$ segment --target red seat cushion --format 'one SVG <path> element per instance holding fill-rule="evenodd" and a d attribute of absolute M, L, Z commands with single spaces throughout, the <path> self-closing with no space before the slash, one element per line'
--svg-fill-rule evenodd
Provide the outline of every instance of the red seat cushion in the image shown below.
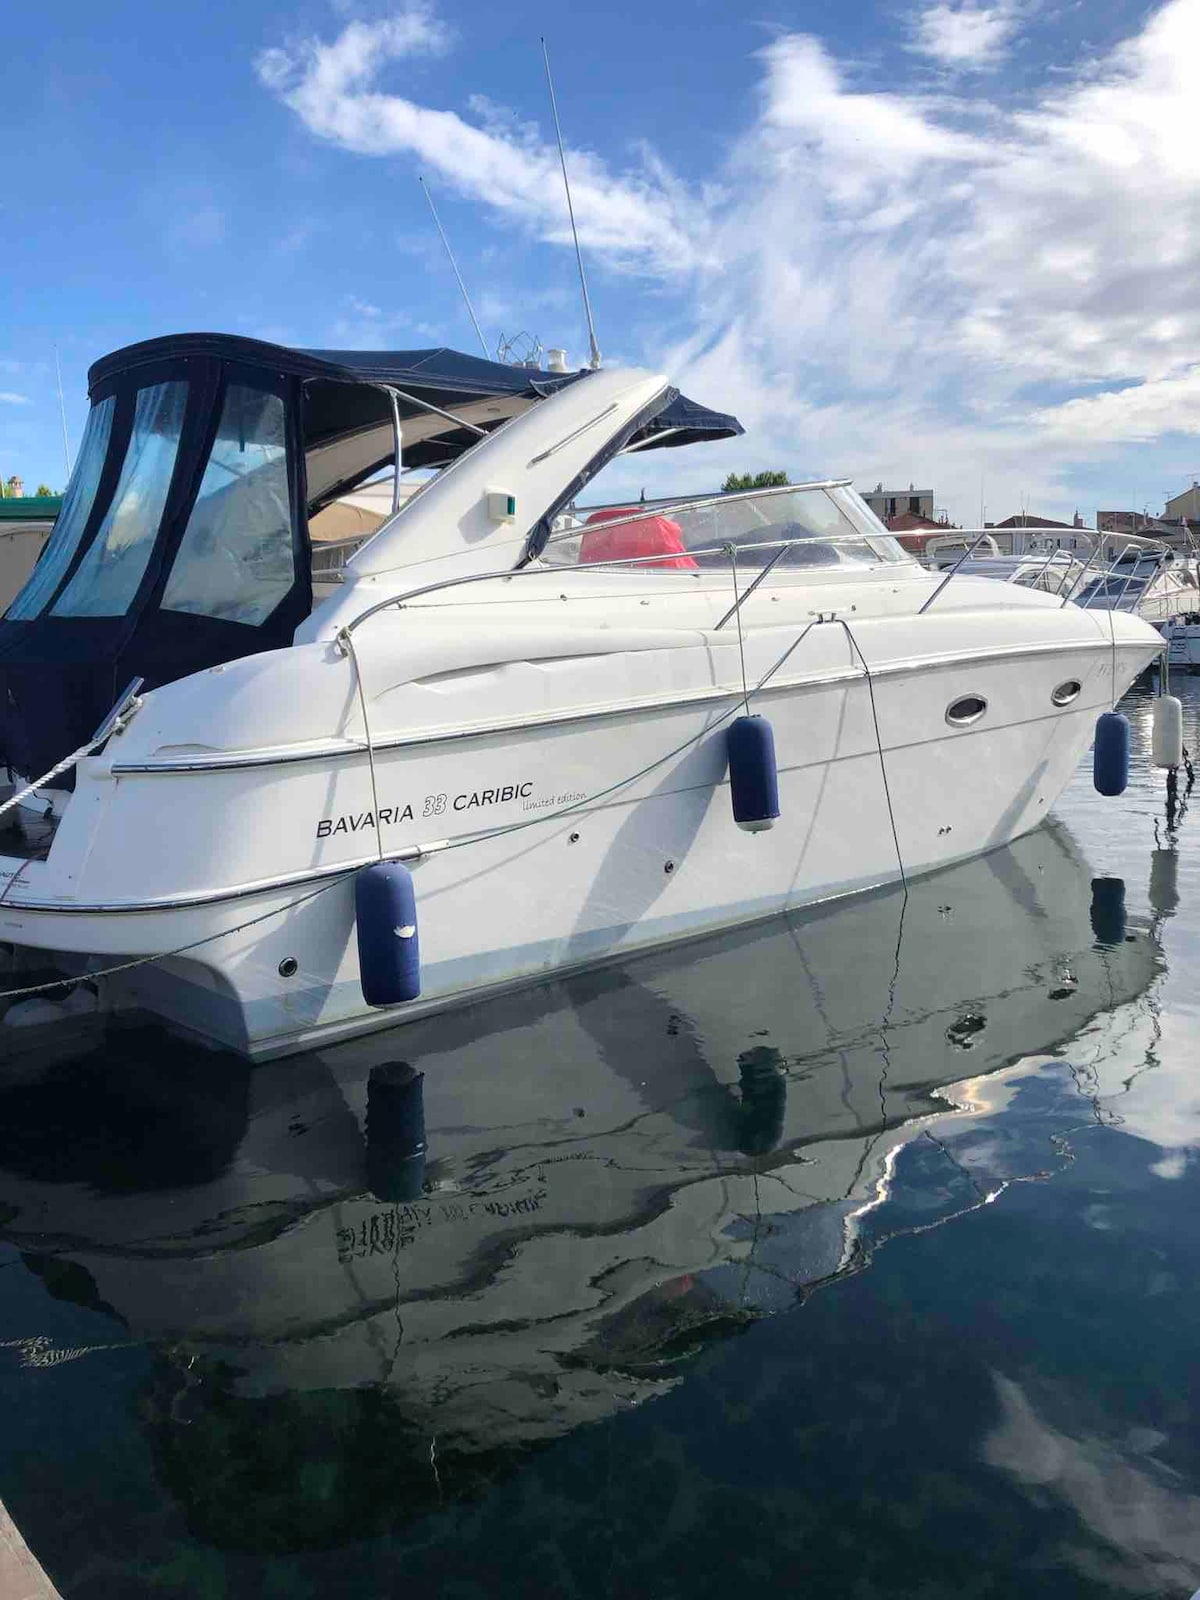
<path fill-rule="evenodd" d="M 671 568 L 697 570 L 697 563 L 686 551 L 679 524 L 663 515 L 648 515 L 612 528 L 601 528 L 594 525 L 633 515 L 635 508 L 611 508 L 594 512 L 587 519 L 588 531 L 582 536 L 579 564 L 627 560 L 663 555 L 663 561 L 644 561 L 646 568 Z"/>

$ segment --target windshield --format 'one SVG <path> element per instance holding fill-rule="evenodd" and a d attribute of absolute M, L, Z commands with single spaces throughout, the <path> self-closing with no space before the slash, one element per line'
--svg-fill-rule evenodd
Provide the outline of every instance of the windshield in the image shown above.
<path fill-rule="evenodd" d="M 822 486 L 751 492 L 657 506 L 623 506 L 582 509 L 558 520 L 544 559 L 558 565 L 586 565 L 604 562 L 638 562 L 653 569 L 688 570 L 728 565 L 727 547 L 734 546 L 740 567 L 761 568 L 777 558 L 777 567 L 858 567 L 910 560 L 894 539 L 881 529 L 874 533 L 868 513 L 855 518 L 853 500 L 834 487 Z M 780 545 L 792 544 L 780 554 Z"/>
<path fill-rule="evenodd" d="M 1084 608 L 1093 606 L 1103 609 L 1134 609 L 1147 587 L 1158 574 L 1162 565 L 1161 557 L 1155 555 L 1144 555 L 1132 560 L 1124 559 L 1118 562 L 1106 573 L 1088 583 L 1077 597 L 1077 603 Z"/>
<path fill-rule="evenodd" d="M 25 621 L 34 619 L 40 614 L 64 575 L 79 544 L 92 510 L 111 434 L 115 401 L 111 395 L 90 410 L 76 463 L 53 531 L 30 577 L 5 614 L 8 620 Z"/>
<path fill-rule="evenodd" d="M 185 382 L 173 381 L 139 389 L 131 437 L 114 497 L 77 571 L 50 612 L 55 616 L 122 616 L 136 594 L 154 546 L 173 473 L 184 416 L 188 386 Z"/>
<path fill-rule="evenodd" d="M 284 403 L 279 395 L 233 384 L 227 390 L 216 438 L 162 601 L 162 609 L 214 617 L 249 625 L 260 625 L 290 592 L 295 578 L 287 465 Z"/>

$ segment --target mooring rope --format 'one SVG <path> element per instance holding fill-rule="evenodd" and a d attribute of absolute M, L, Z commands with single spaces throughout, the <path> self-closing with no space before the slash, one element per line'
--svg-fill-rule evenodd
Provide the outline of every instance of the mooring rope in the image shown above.
<path fill-rule="evenodd" d="M 741 600 L 738 589 L 737 570 L 737 547 L 731 544 L 727 547 L 730 558 L 732 586 L 734 601 L 733 611 L 736 619 L 742 691 L 745 714 L 750 715 L 747 685 L 741 609 Z"/>
<path fill-rule="evenodd" d="M 338 635 L 338 642 L 343 644 L 353 666 L 357 693 L 360 705 L 368 756 L 372 802 L 372 812 L 379 862 L 384 861 L 385 857 L 379 813 L 378 796 L 374 752 L 363 677 L 350 630 L 344 628 Z"/>
<path fill-rule="evenodd" d="M 14 809 L 38 790 L 52 783 L 55 778 L 61 776 L 94 750 L 106 738 L 110 736 L 111 730 L 107 730 L 101 737 L 93 739 L 59 762 L 48 771 L 0 804 L 0 817 Z"/>
<path fill-rule="evenodd" d="M 838 618 L 852 647 L 862 666 L 867 686 L 876 741 L 883 787 L 894 844 L 898 868 L 906 897 L 908 889 L 908 881 L 902 855 L 894 809 L 892 801 L 871 672 L 870 668 L 848 623 Z"/>

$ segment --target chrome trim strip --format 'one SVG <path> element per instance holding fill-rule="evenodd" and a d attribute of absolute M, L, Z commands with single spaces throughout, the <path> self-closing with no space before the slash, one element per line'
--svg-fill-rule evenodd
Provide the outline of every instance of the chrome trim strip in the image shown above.
<path fill-rule="evenodd" d="M 421 732 L 372 741 L 375 754 L 393 749 L 412 748 L 548 727 L 741 698 L 741 688 L 731 686 L 698 690 L 676 696 L 625 702 L 619 705 L 547 713 L 448 730 Z M 133 775 L 171 775 L 182 772 L 210 772 L 290 764 L 301 761 L 337 759 L 367 755 L 367 744 L 358 742 L 324 746 L 314 751 L 282 755 L 266 752 L 216 759 L 183 757 L 155 763 L 114 764 L 110 770 L 114 777 Z M 863 678 L 861 670 L 850 667 L 807 679 L 772 682 L 756 693 L 763 695 Z"/>
<path fill-rule="evenodd" d="M 575 709 L 446 730 L 425 731 L 372 741 L 375 752 L 420 747 L 547 727 L 740 698 L 742 689 L 731 685 L 610 706 Z M 112 763 L 111 776 L 166 776 L 184 773 L 233 771 L 314 761 L 340 760 L 368 754 L 365 742 L 345 741 L 306 749 L 261 750 L 231 755 L 165 758 L 159 761 Z M 873 678 L 897 676 L 941 666 L 949 667 L 1017 657 L 1088 651 L 1111 657 L 1111 642 L 1098 636 L 1094 642 L 1081 640 L 1009 646 L 905 658 L 871 668 Z M 775 680 L 751 694 L 770 695 L 863 679 L 862 668 L 848 667 L 817 675 Z M 1117 651 L 1142 650 L 1145 646 L 1118 643 Z"/>
<path fill-rule="evenodd" d="M 194 909 L 297 888 L 323 879 L 349 875 L 378 859 L 377 853 L 363 858 L 260 882 L 195 895 L 134 902 L 71 904 L 50 901 L 40 902 L 20 901 L 6 898 L 0 906 L 0 928 L 3 928 L 3 913 L 10 910 L 32 914 L 65 915 L 155 915 L 159 913 Z M 420 847 L 410 846 L 389 854 L 387 858 L 408 861 L 418 859 L 427 852 Z"/>

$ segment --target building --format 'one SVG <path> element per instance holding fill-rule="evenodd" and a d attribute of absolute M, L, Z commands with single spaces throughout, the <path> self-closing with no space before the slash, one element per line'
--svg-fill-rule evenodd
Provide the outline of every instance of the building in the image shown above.
<path fill-rule="evenodd" d="M 1185 518 L 1189 523 L 1200 522 L 1200 483 L 1194 480 L 1190 487 L 1177 496 L 1167 500 L 1163 520 L 1176 523 Z"/>
<path fill-rule="evenodd" d="M 1103 533 L 1119 533 L 1144 537 L 1167 539 L 1178 538 L 1182 527 L 1178 517 L 1172 519 L 1152 517 L 1145 512 L 1101 510 L 1097 512 L 1097 529 Z"/>
<path fill-rule="evenodd" d="M 1161 541 L 1173 549 L 1194 555 L 1197 543 L 1197 529 L 1189 526 L 1190 519 L 1186 516 L 1151 517 L 1146 512 L 1120 511 L 1097 511 L 1097 528 L 1101 533 L 1129 535 Z M 1105 545 L 1106 554 L 1117 555 L 1121 544 L 1119 540 Z M 1167 508 L 1184 500 L 1186 496 L 1178 496 Z"/>
<path fill-rule="evenodd" d="M 48 538 L 61 505 L 61 497 L 57 496 L 0 497 L 0 612 L 6 609 L 23 585 Z"/>
<path fill-rule="evenodd" d="M 932 521 L 934 517 L 934 494 L 932 490 L 917 491 L 911 482 L 907 490 L 885 488 L 881 481 L 874 490 L 862 492 L 863 498 L 880 520 L 886 523 L 892 518 L 905 513 Z"/>

